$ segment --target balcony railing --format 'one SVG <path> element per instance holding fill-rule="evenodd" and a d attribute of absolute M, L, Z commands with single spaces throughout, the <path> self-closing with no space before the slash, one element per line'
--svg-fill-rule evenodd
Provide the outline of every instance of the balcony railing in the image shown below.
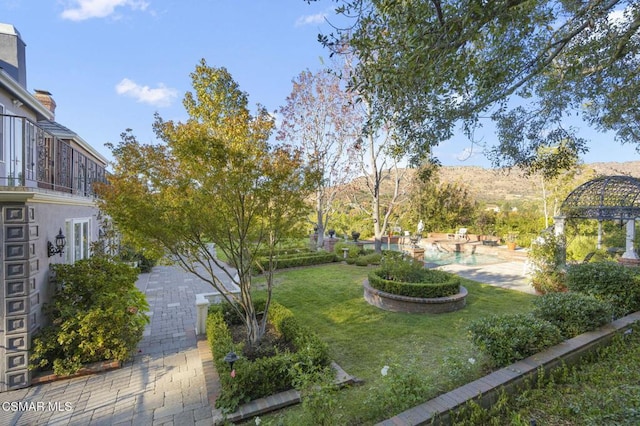
<path fill-rule="evenodd" d="M 89 197 L 95 197 L 94 182 L 106 182 L 106 172 L 104 167 L 74 148 L 69 144 L 41 128 L 34 122 L 24 117 L 0 114 L 2 121 L 0 128 L 0 186 L 35 188 L 40 188 Z"/>

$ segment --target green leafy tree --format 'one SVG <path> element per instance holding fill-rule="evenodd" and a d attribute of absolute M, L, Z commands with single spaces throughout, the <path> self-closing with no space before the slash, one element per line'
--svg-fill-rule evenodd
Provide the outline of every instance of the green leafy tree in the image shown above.
<path fill-rule="evenodd" d="M 122 141 L 111 149 L 116 163 L 108 184 L 100 188 L 101 208 L 112 218 L 115 225 L 133 241 L 142 246 L 161 247 L 182 267 L 212 285 L 231 303 L 246 327 L 248 344 L 257 344 L 265 332 L 267 314 L 259 321 L 251 298 L 252 270 L 257 260 L 257 251 L 267 252 L 267 260 L 258 265 L 266 274 L 268 291 L 265 313 L 269 308 L 275 247 L 282 238 L 294 232 L 300 219 L 306 216 L 307 210 L 304 200 L 308 192 L 300 153 L 285 146 L 272 146 L 268 141 L 273 125 L 273 118 L 264 108 L 258 107 L 254 116 L 249 110 L 247 97 L 226 69 L 209 67 L 203 59 L 191 75 L 194 92 L 186 93 L 183 103 L 190 118 L 185 122 L 164 121 L 157 115 L 154 127 L 161 144 L 140 144 L 129 130 L 122 134 Z M 241 289 L 238 297 L 232 294 L 217 274 L 219 269 Z M 210 242 L 223 252 L 237 274 L 211 252 Z"/>
<path fill-rule="evenodd" d="M 462 226 L 472 226 L 476 213 L 477 207 L 468 190 L 463 184 L 454 182 L 440 182 L 433 165 L 423 165 L 414 176 L 407 211 L 404 217 L 412 223 L 417 223 L 422 219 L 426 230 L 435 231 L 446 231 L 453 230 Z"/>
<path fill-rule="evenodd" d="M 451 137 L 456 126 L 460 124 L 473 142 L 474 131 L 489 116 L 499 127 L 499 144 L 493 148 L 491 157 L 497 165 L 527 165 L 535 156 L 540 147 L 557 145 L 558 141 L 568 139 L 574 144 L 571 150 L 558 152 L 559 155 L 585 152 L 585 141 L 575 138 L 575 129 L 565 126 L 566 118 L 578 111 L 584 120 L 598 130 L 613 131 L 620 142 L 638 144 L 640 137 L 637 103 L 640 93 L 640 36 L 640 5 L 632 0 L 519 0 L 497 1 L 471 0 L 423 0 L 409 1 L 365 0 L 336 0 L 338 13 L 350 21 L 332 33 L 320 35 L 320 41 L 337 53 L 348 51 L 358 59 L 351 83 L 351 87 L 374 98 L 372 122 L 393 116 L 399 135 L 411 142 L 414 159 L 430 152 L 432 147 Z M 546 164 L 551 168 L 560 162 Z"/>

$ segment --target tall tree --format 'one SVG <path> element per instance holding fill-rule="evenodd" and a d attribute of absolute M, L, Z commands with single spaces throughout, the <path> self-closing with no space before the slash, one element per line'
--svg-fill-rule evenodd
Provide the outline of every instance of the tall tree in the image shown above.
<path fill-rule="evenodd" d="M 292 93 L 286 98 L 286 105 L 279 109 L 282 119 L 277 138 L 299 147 L 303 153 L 311 178 L 315 193 L 315 226 L 317 230 L 317 247 L 323 247 L 323 238 L 332 212 L 334 199 L 341 189 L 353 176 L 355 168 L 352 159 L 353 152 L 351 148 L 357 134 L 354 129 L 359 125 L 360 116 L 356 114 L 352 105 L 354 101 L 352 95 L 345 91 L 344 84 L 336 73 L 324 70 L 313 73 L 307 70 L 299 74 L 293 82 Z"/>
<path fill-rule="evenodd" d="M 353 192 L 354 200 L 357 205 L 370 216 L 373 225 L 374 247 L 377 252 L 382 251 L 382 237 L 386 234 L 392 215 L 399 205 L 407 200 L 407 191 L 406 168 L 401 167 L 401 162 L 405 155 L 405 147 L 397 138 L 393 124 L 389 121 L 385 123 L 379 123 L 376 127 L 370 126 L 361 130 L 361 135 L 354 146 L 357 161 L 362 173 L 366 188 L 367 200 L 357 198 L 358 192 Z M 365 122 L 370 113 L 369 104 L 365 99 L 366 97 L 361 95 L 357 108 L 362 112 Z M 383 191 L 383 185 L 387 186 L 388 191 Z"/>
<path fill-rule="evenodd" d="M 496 0 L 336 0 L 337 12 L 355 21 L 334 33 L 320 36 L 322 42 L 339 54 L 348 48 L 359 59 L 350 85 L 359 91 L 369 93 L 374 100 L 372 120 L 393 116 L 398 132 L 413 143 L 411 151 L 416 160 L 431 147 L 450 137 L 460 122 L 471 139 L 484 118 L 490 116 L 502 130 L 498 146 L 491 148 L 495 165 L 515 166 L 525 161 L 541 147 L 556 144 L 546 136 L 557 129 L 575 135 L 575 130 L 562 125 L 568 116 L 578 111 L 586 121 L 597 129 L 614 131 L 619 142 L 640 144 L 640 112 L 637 101 L 640 96 L 640 5 L 634 0 Z M 525 132 L 515 131 L 524 125 Z"/>
<path fill-rule="evenodd" d="M 123 133 L 121 142 L 111 147 L 115 161 L 114 172 L 109 178 L 109 185 L 100 187 L 101 207 L 113 220 L 118 229 L 142 245 L 162 247 L 185 269 L 209 283 L 231 302 L 246 326 L 249 345 L 257 344 L 265 332 L 266 314 L 259 321 L 251 299 L 252 273 L 259 252 L 267 251 L 269 260 L 262 265 L 267 277 L 267 311 L 271 296 L 273 255 L 276 245 L 308 212 L 304 199 L 308 192 L 300 153 L 285 146 L 272 146 L 268 141 L 273 125 L 273 118 L 260 106 L 254 116 L 249 110 L 247 96 L 224 68 L 211 68 L 202 60 L 191 75 L 194 92 L 186 93 L 183 103 L 190 118 L 185 122 L 163 121 L 157 114 L 154 129 L 162 144 L 140 144 L 130 131 Z M 232 294 L 217 274 L 217 270 L 223 271 L 240 289 L 239 297 Z M 238 274 L 232 271 L 210 251 L 210 242 L 223 252 Z"/>

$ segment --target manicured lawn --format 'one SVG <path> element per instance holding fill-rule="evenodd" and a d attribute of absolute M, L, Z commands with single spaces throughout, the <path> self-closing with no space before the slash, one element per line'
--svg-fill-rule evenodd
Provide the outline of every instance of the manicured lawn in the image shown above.
<path fill-rule="evenodd" d="M 437 315 L 392 313 L 381 310 L 368 304 L 363 297 L 362 283 L 368 272 L 369 268 L 340 264 L 331 264 L 322 266 L 284 271 L 276 274 L 276 285 L 273 292 L 274 299 L 292 310 L 300 321 L 313 330 L 329 344 L 334 360 L 349 373 L 365 381 L 364 385 L 341 391 L 339 397 L 341 410 L 348 414 L 344 421 L 366 424 L 380 420 L 368 418 L 367 409 L 363 405 L 370 390 L 382 386 L 381 368 L 386 365 L 401 369 L 410 369 L 432 384 L 428 392 L 421 395 L 425 400 L 458 385 L 460 381 L 480 377 L 484 372 L 481 357 L 471 345 L 466 329 L 470 322 L 488 315 L 530 311 L 535 296 L 465 280 L 463 284 L 468 290 L 467 306 L 461 311 Z M 298 408 L 270 417 L 276 423 L 293 424 Z"/>

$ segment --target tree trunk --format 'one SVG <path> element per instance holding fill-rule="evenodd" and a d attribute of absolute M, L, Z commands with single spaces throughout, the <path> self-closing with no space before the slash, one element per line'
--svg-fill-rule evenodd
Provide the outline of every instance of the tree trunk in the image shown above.
<path fill-rule="evenodd" d="M 250 290 L 251 290 L 251 276 L 239 276 L 240 288 L 241 305 L 244 312 L 244 323 L 247 333 L 247 344 L 251 347 L 255 347 L 260 342 L 265 332 L 261 329 L 253 303 Z M 249 270 L 248 274 L 252 273 Z"/>
<path fill-rule="evenodd" d="M 323 248 L 324 244 L 324 224 L 321 197 L 319 197 L 317 203 L 317 219 L 316 223 L 317 229 L 317 235 L 316 248 L 319 249 Z"/>

